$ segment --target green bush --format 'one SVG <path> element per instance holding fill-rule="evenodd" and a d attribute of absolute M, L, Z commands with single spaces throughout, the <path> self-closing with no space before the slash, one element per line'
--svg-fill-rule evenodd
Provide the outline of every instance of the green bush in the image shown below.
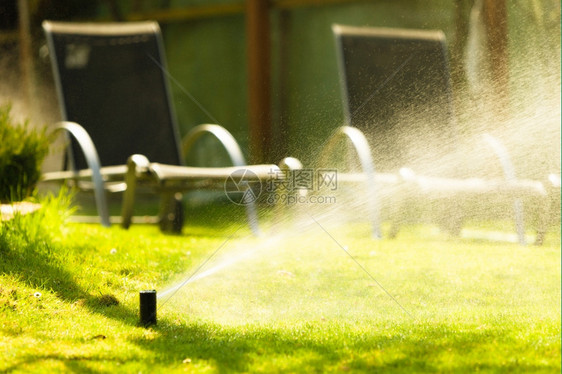
<path fill-rule="evenodd" d="M 29 129 L 29 120 L 22 123 L 15 123 L 10 114 L 12 105 L 0 105 L 0 203 L 23 200 L 32 194 L 41 175 L 41 165 L 48 152 L 52 137 L 47 131 L 46 127 L 38 129 Z"/>
<path fill-rule="evenodd" d="M 61 231 L 67 219 L 74 211 L 72 205 L 73 193 L 64 186 L 59 190 L 57 195 L 49 194 L 38 197 L 36 202 L 40 204 L 41 208 L 31 214 L 22 214 L 16 213 L 14 218 L 0 223 L 0 259 L 3 254 L 10 252 L 14 254 L 18 253 L 21 259 L 28 256 L 30 262 L 32 257 L 40 256 L 47 257 L 56 237 L 62 235 Z M 0 268 L 0 273 L 6 270 Z M 3 265 L 7 265 L 5 261 Z"/>

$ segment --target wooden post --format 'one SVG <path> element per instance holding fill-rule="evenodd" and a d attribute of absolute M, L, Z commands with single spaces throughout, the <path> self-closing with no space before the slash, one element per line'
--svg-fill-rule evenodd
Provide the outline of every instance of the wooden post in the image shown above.
<path fill-rule="evenodd" d="M 257 163 L 270 162 L 272 129 L 271 128 L 271 92 L 270 31 L 269 0 L 246 0 L 246 30 L 248 65 L 248 87 L 249 117 L 250 157 L 251 163 Z"/>
<path fill-rule="evenodd" d="M 507 108 L 509 100 L 509 76 L 508 53 L 508 36 L 507 9 L 506 0 L 485 0 L 484 6 L 485 16 L 485 21 L 488 39 L 488 50 L 491 66 L 492 82 L 495 96 L 498 101 L 495 106 L 499 108 Z"/>
<path fill-rule="evenodd" d="M 455 30 L 453 36 L 450 51 L 451 49 L 451 76 L 454 85 L 466 85 L 466 78 L 464 66 L 464 50 L 465 52 L 469 31 L 469 24 L 470 2 L 463 0 L 455 0 L 454 3 L 455 14 L 454 18 Z"/>

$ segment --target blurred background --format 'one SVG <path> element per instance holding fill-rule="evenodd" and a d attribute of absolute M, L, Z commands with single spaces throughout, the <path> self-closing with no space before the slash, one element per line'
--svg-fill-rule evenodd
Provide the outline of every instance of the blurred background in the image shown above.
<path fill-rule="evenodd" d="M 188 92 L 222 125 L 232 132 L 252 162 L 277 162 L 287 154 L 299 158 L 306 164 L 313 161 L 319 148 L 336 127 L 343 125 L 344 118 L 332 24 L 441 30 L 446 34 L 455 101 L 461 131 L 469 137 L 484 132 L 503 135 L 509 147 L 521 150 L 522 155 L 516 163 L 523 176 L 543 178 L 549 172 L 560 172 L 560 2 L 555 0 L 261 0 L 3 0 L 0 4 L 0 102 L 12 101 L 15 116 L 29 117 L 36 124 L 51 124 L 60 118 L 47 49 L 41 26 L 43 20 L 103 22 L 155 20 L 161 24 L 170 73 L 181 86 L 170 84 L 182 135 L 198 124 L 213 122 L 184 92 Z M 59 158 L 51 156 L 45 168 L 58 168 Z"/>

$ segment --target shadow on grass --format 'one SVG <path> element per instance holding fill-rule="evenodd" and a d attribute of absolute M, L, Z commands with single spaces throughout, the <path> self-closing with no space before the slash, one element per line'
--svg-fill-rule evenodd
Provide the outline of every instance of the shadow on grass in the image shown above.
<path fill-rule="evenodd" d="M 117 301 L 100 294 L 95 296 L 78 284 L 75 275 L 65 268 L 66 260 L 65 253 L 69 250 L 52 238 L 54 234 L 58 237 L 63 235 L 60 229 L 63 222 L 60 211 L 68 209 L 66 198 L 61 193 L 60 197 L 47 199 L 42 209 L 32 214 L 24 215 L 16 215 L 13 219 L 0 223 L 0 274 L 10 274 L 16 281 L 38 290 L 50 290 L 60 299 L 69 303 L 79 302 L 93 312 L 105 315 L 107 311 L 111 310 L 121 319 L 133 321 L 133 313 L 120 306 Z"/>
<path fill-rule="evenodd" d="M 19 250 L 9 250 L 0 241 L 0 273 L 11 274 L 18 282 L 39 290 L 51 290 L 59 299 L 69 303 L 79 303 L 93 313 L 117 320 L 132 325 L 137 323 L 138 317 L 135 312 L 121 305 L 116 305 L 114 301 L 106 295 L 95 295 L 80 287 L 73 278 L 72 274 L 53 262 L 47 252 L 37 250 L 36 246 L 31 245 Z M 39 362 L 43 364 L 48 361 L 62 361 L 66 368 L 72 372 L 90 373 L 99 372 L 89 369 L 83 362 L 96 361 L 98 359 L 91 359 L 79 354 L 73 355 L 52 354 L 50 355 L 25 355 L 12 365 L 3 369 L 7 372 L 22 370 L 29 365 Z M 15 336 L 19 335 L 18 331 L 10 332 L 8 328 L 3 328 L 2 333 Z M 32 243 L 40 246 L 49 244 L 45 243 Z M 108 361 L 106 357 L 98 361 Z M 19 297 L 14 293 L 14 298 Z"/>
<path fill-rule="evenodd" d="M 73 275 L 58 265 L 53 263 L 49 257 L 42 253 L 29 248 L 21 252 L 0 251 L 0 272 L 12 274 L 20 281 L 33 288 L 53 291 L 58 298 L 69 303 L 79 302 L 93 312 L 105 315 L 109 312 L 114 315 L 108 317 L 115 317 L 132 321 L 136 316 L 133 312 L 127 310 L 105 295 L 94 295 L 79 286 L 73 278 Z"/>
<path fill-rule="evenodd" d="M 560 372 L 558 351 L 547 352 L 552 356 L 548 358 L 528 341 L 525 346 L 515 338 L 516 333 L 508 329 L 490 329 L 475 331 L 452 331 L 449 326 L 442 325 L 415 327 L 409 324 L 402 329 L 387 331 L 383 328 L 375 332 L 354 331 L 350 333 L 347 326 L 325 326 L 325 322 L 304 322 L 294 328 L 286 329 L 259 326 L 225 327 L 215 324 L 196 322 L 188 324 L 172 323 L 165 320 L 150 328 L 155 333 L 131 341 L 144 351 L 153 352 L 155 357 L 150 359 L 152 369 L 161 372 L 176 370 L 184 366 L 187 371 L 203 370 L 222 373 L 243 372 L 280 372 L 303 373 L 343 372 L 388 373 L 437 372 L 457 373 L 482 372 L 528 373 L 533 372 Z M 119 367 L 138 364 L 134 357 L 121 358 L 104 355 L 89 358 L 79 354 L 61 356 L 52 354 L 26 357 L 6 370 L 10 371 L 49 360 L 58 361 L 71 371 L 87 373 L 110 372 Z M 94 370 L 91 365 L 102 365 Z"/>
<path fill-rule="evenodd" d="M 478 371 L 501 372 L 530 372 L 560 369 L 555 357 L 551 357 L 548 364 L 543 360 L 513 360 L 506 362 L 506 357 L 501 357 L 501 347 L 496 357 L 487 355 L 486 349 L 494 346 L 488 343 L 500 341 L 507 346 L 515 345 L 511 358 L 517 357 L 525 348 L 511 336 L 510 330 L 461 331 L 444 339 L 444 332 L 451 333 L 450 327 L 439 325 L 411 330 L 372 333 L 357 331 L 350 334 L 345 327 L 341 330 L 333 326 L 325 327 L 321 321 L 306 325 L 310 333 L 307 337 L 298 331 L 298 326 L 292 331 L 262 327 L 227 328 L 218 325 L 198 323 L 177 325 L 164 321 L 153 327 L 160 337 L 148 340 L 140 339 L 135 341 L 141 348 L 154 351 L 161 365 L 179 365 L 186 359 L 193 365 L 203 362 L 215 368 L 220 373 L 276 370 L 282 372 L 382 372 L 386 373 L 443 372 L 461 373 Z"/>

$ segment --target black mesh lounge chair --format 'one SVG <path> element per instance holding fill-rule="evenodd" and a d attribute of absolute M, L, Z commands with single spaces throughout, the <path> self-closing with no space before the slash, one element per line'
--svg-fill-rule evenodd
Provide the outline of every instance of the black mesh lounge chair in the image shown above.
<path fill-rule="evenodd" d="M 44 181 L 72 180 L 79 188 L 94 191 L 98 211 L 103 225 L 110 225 L 105 192 L 125 192 L 121 224 L 127 228 L 131 222 L 136 187 L 146 187 L 162 195 L 162 207 L 158 218 L 163 229 L 182 230 L 183 212 L 178 193 L 195 188 L 224 188 L 225 181 L 230 180 L 233 188 L 251 192 L 251 183 L 271 176 L 272 169 L 277 169 L 276 165 L 257 165 L 245 167 L 249 172 L 235 180 L 229 177 L 233 171 L 245 165 L 244 158 L 237 143 L 228 131 L 217 125 L 202 125 L 195 128 L 180 142 L 179 135 L 167 81 L 167 73 L 161 34 L 158 24 L 154 22 L 103 24 L 64 23 L 45 21 L 43 26 L 47 39 L 63 120 L 60 126 L 71 140 L 66 152 L 65 171 L 44 174 Z M 235 168 L 205 168 L 184 166 L 183 157 L 196 140 L 204 134 L 214 135 L 226 149 Z M 248 198 L 245 202 L 253 231 L 258 231 L 253 201 Z"/>
<path fill-rule="evenodd" d="M 454 122 L 449 68 L 444 34 L 440 31 L 356 27 L 333 25 L 338 57 L 344 109 L 347 124 L 359 128 L 375 147 L 373 155 L 378 171 L 395 171 L 406 165 L 413 167 L 426 166 L 431 155 L 440 154 L 447 145 L 453 145 L 456 134 Z"/>

